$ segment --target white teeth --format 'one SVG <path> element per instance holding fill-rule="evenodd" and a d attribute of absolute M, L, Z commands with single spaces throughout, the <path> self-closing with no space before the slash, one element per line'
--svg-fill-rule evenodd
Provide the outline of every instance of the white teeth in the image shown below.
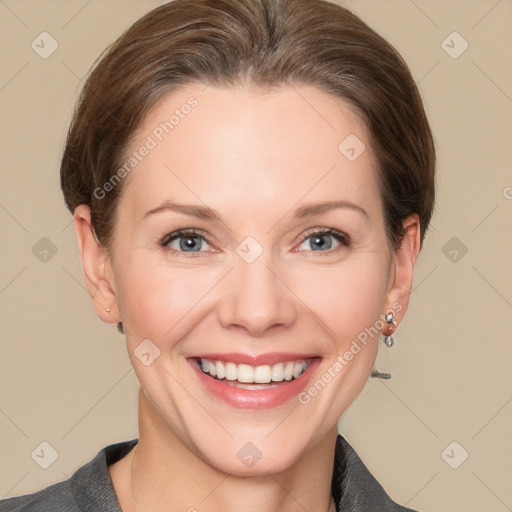
<path fill-rule="evenodd" d="M 283 363 L 279 363 L 272 365 L 263 365 L 254 367 L 246 364 L 237 365 L 232 362 L 215 361 L 202 358 L 200 366 L 204 373 L 208 373 L 212 376 L 217 376 L 218 379 L 225 379 L 231 381 L 236 381 L 249 384 L 255 383 L 260 384 L 266 384 L 272 382 L 290 381 L 294 378 L 298 378 L 307 368 L 309 363 L 303 360 L 293 361 Z"/>
<path fill-rule="evenodd" d="M 240 382 L 245 383 L 250 383 L 254 382 L 254 371 L 253 367 L 250 366 L 245 364 L 242 364 L 238 365 L 238 376 L 237 380 Z"/>
<path fill-rule="evenodd" d="M 254 372 L 254 382 L 257 383 L 267 383 L 271 382 L 272 378 L 272 370 L 270 366 L 268 365 L 263 365 L 265 366 L 261 366 L 255 367 Z"/>
<path fill-rule="evenodd" d="M 228 380 L 237 380 L 238 374 L 237 365 L 233 364 L 235 363 L 228 362 L 225 366 L 225 378 Z M 223 363 L 218 362 L 221 364 Z"/>
<path fill-rule="evenodd" d="M 294 378 L 298 378 L 302 373 L 304 368 L 303 369 L 303 364 L 302 362 L 298 362 L 294 364 L 293 375 Z"/>
<path fill-rule="evenodd" d="M 279 363 L 272 366 L 271 379 L 273 381 L 279 382 L 283 380 L 284 380 L 284 367 L 283 363 Z"/>
<path fill-rule="evenodd" d="M 216 372 L 217 376 L 219 379 L 223 379 L 225 376 L 225 368 L 223 364 L 218 361 L 216 363 Z"/>
<path fill-rule="evenodd" d="M 285 380 L 291 380 L 293 376 L 294 364 L 293 362 L 289 362 L 288 364 L 287 362 L 284 368 L 284 376 Z"/>

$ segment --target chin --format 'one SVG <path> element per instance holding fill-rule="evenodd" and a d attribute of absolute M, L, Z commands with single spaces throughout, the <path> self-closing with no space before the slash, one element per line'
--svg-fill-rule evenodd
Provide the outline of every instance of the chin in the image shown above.
<path fill-rule="evenodd" d="M 248 441 L 237 439 L 232 439 L 216 446 L 208 446 L 200 447 L 205 461 L 211 466 L 224 473 L 242 477 L 255 477 L 281 473 L 293 466 L 304 452 L 304 446 L 300 444 L 288 444 L 284 449 L 281 442 L 260 440 Z"/>
<path fill-rule="evenodd" d="M 224 473 L 239 476 L 261 476 L 280 473 L 292 467 L 301 459 L 307 456 L 310 449 L 330 432 L 323 426 L 328 423 L 321 421 L 317 418 L 313 421 L 306 422 L 291 414 L 281 416 L 270 424 L 265 422 L 250 426 L 244 420 L 244 425 L 231 423 L 226 425 L 232 437 L 224 431 L 220 433 L 218 429 L 210 432 L 200 428 L 198 423 L 194 422 L 195 427 L 188 431 L 188 436 L 187 444 L 200 458 L 214 468 Z M 335 423 L 332 428 L 337 431 Z"/>

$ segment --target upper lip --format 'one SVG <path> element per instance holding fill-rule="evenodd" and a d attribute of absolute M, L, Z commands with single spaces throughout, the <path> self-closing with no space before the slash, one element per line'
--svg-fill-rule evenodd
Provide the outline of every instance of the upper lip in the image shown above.
<path fill-rule="evenodd" d="M 191 357 L 199 359 L 203 358 L 211 360 L 228 362 L 232 362 L 236 364 L 246 364 L 252 366 L 274 365 L 274 364 L 300 360 L 308 360 L 317 357 L 316 355 L 295 353 L 274 352 L 255 355 L 243 353 L 210 353 L 192 356 Z"/>

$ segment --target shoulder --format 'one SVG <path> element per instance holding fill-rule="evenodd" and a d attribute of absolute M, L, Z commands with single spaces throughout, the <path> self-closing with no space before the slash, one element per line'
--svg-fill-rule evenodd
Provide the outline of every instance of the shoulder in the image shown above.
<path fill-rule="evenodd" d="M 48 511 L 63 512 L 81 512 L 75 500 L 71 491 L 68 478 L 68 480 L 51 485 L 39 491 L 33 493 L 1 500 L 0 503 L 0 512 L 44 512 Z"/>
<path fill-rule="evenodd" d="M 108 471 L 108 466 L 125 456 L 137 443 L 136 439 L 106 446 L 90 461 L 76 470 L 74 474 L 66 480 L 49 486 L 33 493 L 0 500 L 0 512 L 83 512 L 87 511 L 104 512 L 121 512 Z"/>
<path fill-rule="evenodd" d="M 407 508 L 393 501 L 369 470 L 346 439 L 339 434 L 336 441 L 335 459 L 332 486 L 332 493 L 338 506 L 338 512 L 361 512 L 371 510 L 378 510 L 382 512 L 418 512 L 412 509 Z"/>

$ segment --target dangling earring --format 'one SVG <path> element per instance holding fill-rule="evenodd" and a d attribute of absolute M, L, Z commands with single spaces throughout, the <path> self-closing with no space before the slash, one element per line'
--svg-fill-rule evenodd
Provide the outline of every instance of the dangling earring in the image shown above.
<path fill-rule="evenodd" d="M 383 341 L 385 345 L 389 348 L 394 345 L 394 339 L 392 335 L 398 325 L 394 318 L 393 313 L 388 313 L 384 316 L 387 323 L 386 330 L 387 334 L 382 333 L 384 336 Z M 371 373 L 371 377 L 375 378 L 386 379 L 390 379 L 392 374 L 381 372 L 375 369 Z"/>
<path fill-rule="evenodd" d="M 398 325 L 394 318 L 393 313 L 387 313 L 385 317 L 386 322 L 389 324 L 388 329 L 390 329 L 390 332 L 386 335 L 384 335 L 383 341 L 385 345 L 389 348 L 394 345 L 394 339 L 392 335 L 391 335 L 394 331 L 397 326 L 398 328 Z"/>
<path fill-rule="evenodd" d="M 387 373 L 383 373 L 375 369 L 373 371 L 372 369 L 371 376 L 372 378 L 389 379 L 391 378 L 391 374 Z"/>

